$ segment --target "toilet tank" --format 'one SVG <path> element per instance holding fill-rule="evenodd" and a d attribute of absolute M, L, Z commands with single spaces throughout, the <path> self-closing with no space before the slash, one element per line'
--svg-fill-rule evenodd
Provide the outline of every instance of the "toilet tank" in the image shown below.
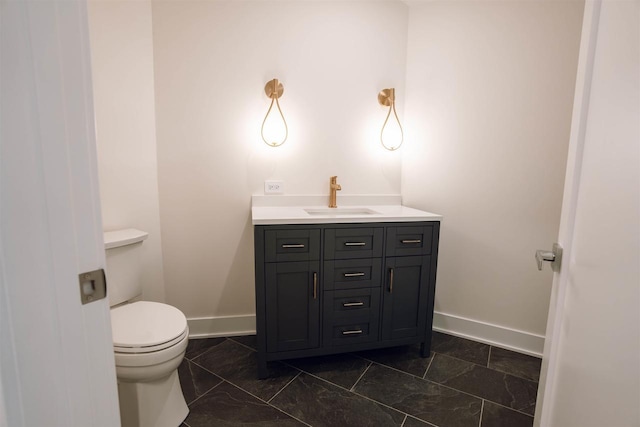
<path fill-rule="evenodd" d="M 104 232 L 104 237 L 106 256 L 107 295 L 109 299 L 109 304 L 111 307 L 139 296 L 142 295 L 140 256 L 142 242 L 148 237 L 148 233 L 135 229 L 125 229 L 113 231 Z"/>

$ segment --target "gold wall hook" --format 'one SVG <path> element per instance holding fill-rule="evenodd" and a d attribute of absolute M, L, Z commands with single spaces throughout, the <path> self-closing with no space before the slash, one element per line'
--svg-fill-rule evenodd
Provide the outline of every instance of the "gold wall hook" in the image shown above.
<path fill-rule="evenodd" d="M 378 101 L 381 105 L 390 107 L 380 132 L 380 141 L 384 148 L 390 151 L 395 151 L 403 144 L 403 130 L 395 108 L 395 88 L 387 88 L 379 92 L 378 97 Z M 398 128 L 394 135 L 385 135 L 385 131 L 392 111 Z"/>
<path fill-rule="evenodd" d="M 282 83 L 277 79 L 273 79 L 266 83 L 264 90 L 267 96 L 272 100 L 269 108 L 262 123 L 261 134 L 263 141 L 268 145 L 272 147 L 277 147 L 283 144 L 288 137 L 288 127 L 280 106 L 278 100 L 283 94 L 284 89 Z M 267 129 L 265 133 L 265 125 L 273 107 L 274 101 L 280 115 L 284 129 L 284 136 L 280 135 L 273 135 L 273 129 Z"/>

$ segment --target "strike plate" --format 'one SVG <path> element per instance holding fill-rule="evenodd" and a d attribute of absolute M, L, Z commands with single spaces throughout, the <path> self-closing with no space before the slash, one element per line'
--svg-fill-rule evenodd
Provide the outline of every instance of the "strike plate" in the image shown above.
<path fill-rule="evenodd" d="M 106 280 L 103 268 L 93 271 L 79 274 L 79 281 L 81 301 L 83 305 L 106 297 Z"/>

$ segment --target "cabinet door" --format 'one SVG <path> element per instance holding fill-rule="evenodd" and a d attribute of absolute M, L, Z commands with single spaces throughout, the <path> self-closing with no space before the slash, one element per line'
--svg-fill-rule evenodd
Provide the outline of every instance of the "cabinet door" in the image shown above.
<path fill-rule="evenodd" d="M 382 336 L 384 340 L 389 340 L 419 336 L 424 334 L 428 315 L 428 291 L 430 256 L 391 257 L 387 258 L 385 264 L 385 286 L 383 294 Z"/>
<path fill-rule="evenodd" d="M 274 352 L 305 349 L 319 347 L 320 299 L 321 292 L 318 261 L 311 262 L 295 262 L 267 263 L 265 268 L 266 320 L 267 351 Z"/>

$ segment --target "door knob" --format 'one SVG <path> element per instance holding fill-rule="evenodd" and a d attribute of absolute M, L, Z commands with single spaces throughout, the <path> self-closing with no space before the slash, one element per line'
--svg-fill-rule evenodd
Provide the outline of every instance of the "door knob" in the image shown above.
<path fill-rule="evenodd" d="M 559 271 L 561 263 L 562 255 L 562 247 L 558 243 L 554 243 L 552 251 L 541 250 L 537 250 L 535 256 L 537 262 L 538 270 L 542 271 L 543 267 L 543 262 L 550 262 L 552 270 L 556 272 Z"/>

